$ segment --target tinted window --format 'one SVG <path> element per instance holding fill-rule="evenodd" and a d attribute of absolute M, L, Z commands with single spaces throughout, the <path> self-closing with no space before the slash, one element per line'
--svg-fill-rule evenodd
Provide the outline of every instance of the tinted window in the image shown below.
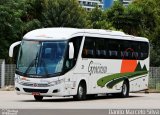
<path fill-rule="evenodd" d="M 108 48 L 109 58 L 114 59 L 118 58 L 119 56 L 120 49 L 120 45 L 119 42 L 120 44 L 119 40 L 115 40 L 109 39 L 107 40 L 109 48 L 108 46 Z"/>
<path fill-rule="evenodd" d="M 107 51 L 108 47 L 106 46 L 108 46 L 106 40 L 102 38 L 99 38 L 95 40 L 95 48 L 96 52 L 95 50 L 96 56 L 96 58 L 106 58 L 108 55 L 108 51 L 107 53 L 108 49 Z"/>
<path fill-rule="evenodd" d="M 93 38 L 87 37 L 86 36 L 85 41 L 82 53 L 82 57 L 85 58 L 94 58 L 95 54 L 94 47 L 95 49 L 95 43 Z"/>
<path fill-rule="evenodd" d="M 142 42 L 127 40 L 112 39 L 108 38 L 107 39 L 103 38 L 87 37 L 86 37 L 83 49 L 82 56 L 84 58 L 94 58 L 111 59 L 125 59 L 136 60 L 134 59 L 142 60 L 146 59 L 148 56 L 148 54 L 149 46 L 147 42 Z"/>
<path fill-rule="evenodd" d="M 140 59 L 142 59 L 142 60 L 147 58 L 148 57 L 149 45 L 147 42 L 141 42 L 140 45 Z"/>

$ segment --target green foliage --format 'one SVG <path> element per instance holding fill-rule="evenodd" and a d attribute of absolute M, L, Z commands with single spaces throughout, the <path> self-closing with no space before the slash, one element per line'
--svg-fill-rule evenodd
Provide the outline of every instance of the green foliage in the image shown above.
<path fill-rule="evenodd" d="M 156 0 L 142 0 L 140 1 L 136 0 L 133 4 L 133 6 L 135 6 L 139 8 L 141 8 L 141 16 L 140 14 L 141 18 L 141 24 L 139 29 L 141 32 L 140 36 L 141 34 L 141 36 L 145 36 L 150 38 L 154 32 L 156 26 L 157 26 L 156 22 L 157 24 L 157 17 L 154 7 L 155 9 Z"/>
<path fill-rule="evenodd" d="M 108 29 L 115 30 L 115 28 L 113 27 L 111 22 L 107 21 L 106 14 L 107 16 L 106 12 L 105 12 L 98 8 L 98 6 L 96 6 L 96 8 L 92 10 L 92 11 L 88 13 L 88 18 L 89 22 L 88 22 L 90 26 L 90 28 L 99 29 Z"/>
<path fill-rule="evenodd" d="M 4 0 L 4 2 L 2 3 L 0 3 L 0 18 L 1 16 L 0 21 L 0 48 L 1 52 L 0 54 L 0 58 L 4 58 L 8 59 L 8 49 L 11 43 L 16 42 L 14 41 L 20 40 L 20 39 L 22 35 L 21 33 L 22 25 L 23 22 L 21 20 L 22 10 L 19 9 L 21 3 L 19 4 L 18 5 L 17 0 L 11 0 L 13 1 L 8 0 Z"/>
<path fill-rule="evenodd" d="M 122 29 L 123 23 L 123 17 L 125 10 L 124 6 L 119 2 L 115 2 L 115 3 L 111 8 L 106 11 L 107 15 L 105 16 L 107 16 L 107 20 L 113 24 L 113 26 L 117 29 Z"/>
<path fill-rule="evenodd" d="M 43 22 L 44 20 L 43 25 L 46 27 L 69 27 L 82 28 L 86 27 L 86 14 L 85 10 L 80 7 L 79 6 L 78 2 L 75 0 L 46 0 L 47 2 L 47 3 L 44 9 L 43 13 L 44 17 Z"/>
<path fill-rule="evenodd" d="M 139 29 L 142 22 L 141 21 L 142 10 L 141 8 L 134 5 L 132 5 L 132 4 L 127 7 L 125 7 L 120 3 L 122 2 L 117 1 L 111 8 L 106 11 L 106 17 L 108 22 L 111 22 L 113 27 L 117 29 L 115 30 L 121 30 L 125 32 L 126 33 L 133 35 L 140 35 L 140 31 L 137 29 Z"/>

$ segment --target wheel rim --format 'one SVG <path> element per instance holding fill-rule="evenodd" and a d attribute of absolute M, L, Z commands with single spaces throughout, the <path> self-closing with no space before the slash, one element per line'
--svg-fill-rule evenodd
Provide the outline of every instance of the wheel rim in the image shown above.
<path fill-rule="evenodd" d="M 126 96 L 127 94 L 127 85 L 125 84 L 123 84 L 123 88 L 122 92 L 123 90 L 123 95 Z"/>
<path fill-rule="evenodd" d="M 83 87 L 81 86 L 79 86 L 79 96 L 82 97 L 83 95 Z"/>

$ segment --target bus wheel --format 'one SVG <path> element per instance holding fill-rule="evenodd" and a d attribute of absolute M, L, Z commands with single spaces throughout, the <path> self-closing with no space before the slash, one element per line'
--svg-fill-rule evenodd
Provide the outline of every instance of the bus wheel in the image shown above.
<path fill-rule="evenodd" d="M 38 96 L 34 95 L 35 100 L 38 101 L 42 101 L 43 97 L 44 96 Z"/>
<path fill-rule="evenodd" d="M 129 96 L 129 83 L 125 80 L 123 83 L 122 88 L 122 92 L 121 90 L 120 96 L 124 98 Z"/>
<path fill-rule="evenodd" d="M 80 100 L 78 101 L 82 100 L 85 100 L 86 98 L 86 87 L 85 83 L 81 82 L 78 87 L 77 91 L 77 95 L 76 95 L 72 97 L 76 100 Z"/>

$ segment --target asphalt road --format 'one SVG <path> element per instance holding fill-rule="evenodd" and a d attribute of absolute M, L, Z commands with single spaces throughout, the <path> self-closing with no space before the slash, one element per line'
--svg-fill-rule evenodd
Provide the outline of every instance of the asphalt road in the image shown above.
<path fill-rule="evenodd" d="M 151 93 L 147 94 L 141 93 L 130 93 L 130 97 L 126 98 L 116 98 L 112 96 L 101 96 L 94 99 L 91 99 L 83 101 L 73 101 L 72 98 L 51 97 L 43 98 L 45 99 L 41 102 L 35 102 L 33 96 L 29 95 L 18 95 L 13 91 L 0 91 L 0 108 L 7 109 L 5 108 L 14 109 L 114 109 L 112 108 L 117 109 L 160 109 L 160 93 Z"/>

